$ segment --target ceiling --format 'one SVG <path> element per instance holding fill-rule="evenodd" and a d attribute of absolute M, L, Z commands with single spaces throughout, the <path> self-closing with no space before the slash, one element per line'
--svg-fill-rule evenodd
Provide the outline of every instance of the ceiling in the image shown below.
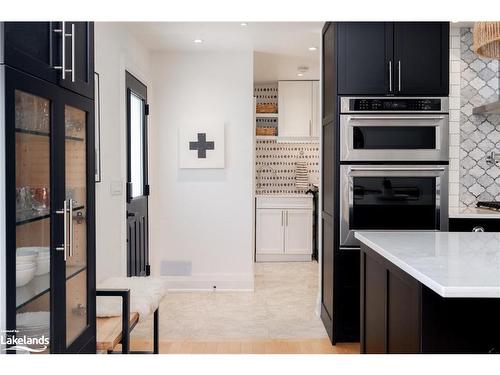
<path fill-rule="evenodd" d="M 193 51 L 242 50 L 247 50 L 293 56 L 305 56 L 313 53 L 318 54 L 321 40 L 321 32 L 324 22 L 248 22 L 246 26 L 242 26 L 240 22 L 128 22 L 124 25 L 130 33 L 149 49 L 154 51 L 165 50 Z M 318 51 L 312 52 L 307 49 L 312 46 L 318 47 Z M 194 44 L 193 39 L 202 39 L 204 43 Z"/>

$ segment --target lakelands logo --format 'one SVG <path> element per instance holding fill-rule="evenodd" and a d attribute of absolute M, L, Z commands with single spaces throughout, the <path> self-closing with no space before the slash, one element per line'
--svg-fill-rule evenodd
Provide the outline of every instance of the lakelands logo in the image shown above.
<path fill-rule="evenodd" d="M 22 336 L 18 335 L 20 331 L 14 330 L 0 331 L 0 346 L 4 352 L 11 351 L 21 351 L 33 353 L 39 353 L 44 351 L 47 349 L 50 342 L 50 339 L 44 335 L 37 337 Z"/>

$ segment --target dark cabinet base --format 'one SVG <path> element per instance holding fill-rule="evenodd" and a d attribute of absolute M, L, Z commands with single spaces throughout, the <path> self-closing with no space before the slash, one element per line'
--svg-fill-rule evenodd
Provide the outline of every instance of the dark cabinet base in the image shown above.
<path fill-rule="evenodd" d="M 361 353 L 451 353 L 500 353 L 500 299 L 472 298 L 443 298 L 363 244 L 361 250 Z"/>

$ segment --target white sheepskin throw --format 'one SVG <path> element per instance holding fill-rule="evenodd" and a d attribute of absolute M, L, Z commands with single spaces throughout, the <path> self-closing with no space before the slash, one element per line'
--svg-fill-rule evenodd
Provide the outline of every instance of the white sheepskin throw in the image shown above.
<path fill-rule="evenodd" d="M 139 313 L 139 321 L 149 316 L 157 309 L 162 299 L 167 292 L 166 280 L 160 278 L 146 277 L 111 277 L 98 284 L 97 289 L 130 289 L 130 312 L 135 312 Z M 101 317 L 122 316 L 122 301 L 121 297 L 109 297 L 99 296 L 97 298 L 96 309 L 97 317 Z"/>

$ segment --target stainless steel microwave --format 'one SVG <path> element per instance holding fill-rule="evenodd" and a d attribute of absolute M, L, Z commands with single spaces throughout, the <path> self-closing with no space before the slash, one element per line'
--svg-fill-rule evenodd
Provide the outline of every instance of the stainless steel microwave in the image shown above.
<path fill-rule="evenodd" d="M 343 97 L 341 101 L 340 130 L 340 160 L 346 162 L 369 161 L 379 161 L 383 162 L 396 161 L 447 161 L 449 157 L 448 145 L 449 131 L 448 98 L 357 98 Z"/>

